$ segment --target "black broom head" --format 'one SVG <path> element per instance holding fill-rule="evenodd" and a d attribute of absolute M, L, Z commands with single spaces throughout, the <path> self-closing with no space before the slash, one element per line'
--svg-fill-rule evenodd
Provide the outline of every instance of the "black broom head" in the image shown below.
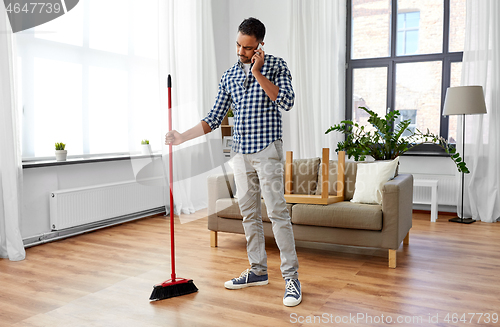
<path fill-rule="evenodd" d="M 194 284 L 193 280 L 189 279 L 181 279 L 180 281 L 178 280 L 173 281 L 169 280 L 161 284 L 155 285 L 152 293 L 149 299 L 153 301 L 161 300 L 169 298 L 188 294 L 193 293 L 198 291 L 198 289 Z"/>

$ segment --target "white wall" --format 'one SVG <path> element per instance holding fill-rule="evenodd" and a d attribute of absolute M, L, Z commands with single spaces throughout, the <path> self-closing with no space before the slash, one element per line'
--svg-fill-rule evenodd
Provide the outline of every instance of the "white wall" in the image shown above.
<path fill-rule="evenodd" d="M 237 30 L 239 25 L 245 18 L 254 17 L 262 21 L 266 27 L 265 48 L 266 53 L 281 57 L 287 61 L 288 45 L 288 38 L 290 29 L 289 22 L 289 10 L 290 2 L 286 0 L 255 0 L 251 1 L 233 0 L 213 0 L 212 5 L 215 44 L 217 60 L 217 71 L 220 76 L 237 61 L 235 41 L 236 43 Z"/>
<path fill-rule="evenodd" d="M 425 174 L 448 175 L 454 176 L 457 169 L 451 158 L 445 157 L 416 156 L 415 156 L 401 156 L 400 159 L 400 170 L 402 173 Z"/>
<path fill-rule="evenodd" d="M 235 43 L 238 25 L 246 18 L 251 17 L 259 19 L 266 27 L 265 45 L 264 46 L 266 53 L 281 57 L 286 61 L 288 61 L 287 55 L 288 51 L 288 43 L 290 31 L 289 20 L 289 9 L 291 2 L 287 0 L 254 0 L 250 1 L 232 0 L 229 3 L 229 25 L 231 32 L 228 40 L 233 62 L 236 60 L 236 52 Z"/>
<path fill-rule="evenodd" d="M 217 76 L 219 80 L 222 75 L 231 65 L 231 60 L 235 59 L 234 53 L 229 54 L 228 41 L 230 39 L 229 16 L 229 0 L 212 0 L 212 8 L 214 39 L 216 55 Z"/>

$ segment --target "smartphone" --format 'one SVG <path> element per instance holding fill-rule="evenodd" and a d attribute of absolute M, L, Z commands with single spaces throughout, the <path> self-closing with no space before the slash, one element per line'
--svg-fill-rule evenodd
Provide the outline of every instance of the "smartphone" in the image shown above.
<path fill-rule="evenodd" d="M 255 50 L 257 53 L 257 50 L 261 50 L 264 51 L 264 49 L 261 43 L 260 42 L 256 50 Z M 255 60 L 255 58 L 253 55 L 251 60 L 252 64 Z"/>

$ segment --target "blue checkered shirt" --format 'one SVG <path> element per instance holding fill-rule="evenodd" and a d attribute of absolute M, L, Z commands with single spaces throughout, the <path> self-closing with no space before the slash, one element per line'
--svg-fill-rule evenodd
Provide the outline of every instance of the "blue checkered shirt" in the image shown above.
<path fill-rule="evenodd" d="M 276 100 L 272 101 L 267 95 L 251 72 L 251 66 L 247 77 L 243 69 L 243 64 L 239 61 L 224 73 L 219 84 L 218 93 L 213 108 L 203 120 L 214 130 L 219 127 L 228 110 L 233 106 L 234 120 L 232 151 L 245 154 L 254 153 L 262 150 L 273 142 L 282 138 L 282 115 L 279 109 L 288 111 L 293 107 L 295 95 L 291 83 L 292 78 L 286 63 L 283 59 L 266 54 L 264 64 L 260 72 L 280 89 Z"/>

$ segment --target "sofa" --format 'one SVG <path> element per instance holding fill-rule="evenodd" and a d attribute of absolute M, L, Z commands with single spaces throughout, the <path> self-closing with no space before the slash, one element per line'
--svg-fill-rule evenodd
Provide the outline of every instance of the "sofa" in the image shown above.
<path fill-rule="evenodd" d="M 382 204 L 354 203 L 350 201 L 353 197 L 355 189 L 357 168 L 362 163 L 346 161 L 344 170 L 343 201 L 327 205 L 321 204 L 287 203 L 288 208 L 291 218 L 295 239 L 301 241 L 317 242 L 351 246 L 375 248 L 388 250 L 388 265 L 391 269 L 396 267 L 396 251 L 402 243 L 409 244 L 409 232 L 412 226 L 413 175 L 407 174 L 398 174 L 393 178 L 384 183 L 381 189 L 382 195 Z M 210 230 L 211 246 L 215 248 L 218 244 L 218 232 L 237 233 L 244 234 L 241 216 L 237 200 L 233 194 L 235 187 L 233 175 L 229 173 L 207 176 L 208 190 L 208 229 Z M 293 159 L 293 179 L 292 194 L 319 194 L 322 176 L 321 171 L 321 158 Z M 335 184 L 338 162 L 330 160 L 328 171 L 330 184 L 329 193 L 336 194 Z M 271 225 L 263 200 L 262 211 L 265 236 L 273 237 Z"/>

